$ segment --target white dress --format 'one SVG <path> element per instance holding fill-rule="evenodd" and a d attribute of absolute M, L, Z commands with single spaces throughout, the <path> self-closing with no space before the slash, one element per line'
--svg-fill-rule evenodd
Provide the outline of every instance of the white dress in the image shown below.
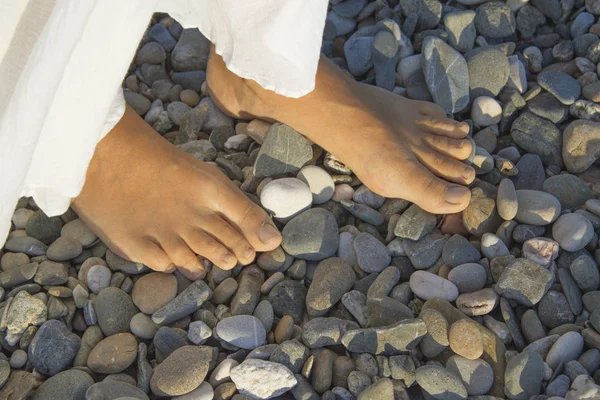
<path fill-rule="evenodd" d="M 186 28 L 196 27 L 215 44 L 217 53 L 223 56 L 228 68 L 239 76 L 257 81 L 263 87 L 289 97 L 299 97 L 313 90 L 328 0 L 13 0 L 0 0 L 0 245 L 4 242 L 9 230 L 12 213 L 20 196 L 32 196 L 39 207 L 49 216 L 60 215 L 68 209 L 71 198 L 78 195 L 83 185 L 86 171 L 96 145 L 123 115 L 125 106 L 121 89 L 122 80 L 154 12 L 167 12 Z"/>

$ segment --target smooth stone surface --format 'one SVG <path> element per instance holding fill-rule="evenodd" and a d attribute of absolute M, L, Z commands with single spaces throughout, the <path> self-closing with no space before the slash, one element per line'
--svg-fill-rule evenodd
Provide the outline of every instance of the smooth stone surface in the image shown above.
<path fill-rule="evenodd" d="M 303 343 L 308 347 L 312 349 L 328 346 L 333 346 L 341 344 L 342 338 L 347 331 L 351 330 L 358 329 L 358 325 L 355 322 L 334 317 L 318 317 L 312 319 L 303 325 L 302 339 Z"/>
<path fill-rule="evenodd" d="M 420 239 L 433 230 L 437 223 L 437 219 L 435 215 L 427 212 L 415 205 L 412 205 L 401 215 L 394 229 L 394 234 L 399 237 L 415 241 Z"/>
<path fill-rule="evenodd" d="M 514 219 L 521 223 L 538 226 L 544 226 L 553 222 L 559 217 L 561 210 L 560 202 L 553 196 L 547 193 L 535 190 L 524 190 L 517 190 L 518 211 Z"/>
<path fill-rule="evenodd" d="M 492 98 L 487 96 L 482 96 L 475 99 L 473 102 L 471 110 L 471 118 L 475 124 L 484 127 L 490 126 L 500 122 L 502 115 L 502 108 L 499 102 Z"/>
<path fill-rule="evenodd" d="M 231 379 L 235 384 L 240 393 L 257 398 L 268 399 L 278 396 L 286 392 L 296 385 L 297 381 L 291 371 L 283 365 L 263 360 L 255 359 L 250 359 L 231 369 Z"/>
<path fill-rule="evenodd" d="M 337 250 L 339 241 L 337 223 L 332 213 L 322 208 L 315 208 L 303 212 L 295 217 L 287 223 L 282 232 L 283 239 L 282 244 L 283 249 L 289 254 L 297 258 L 314 261 L 319 261 L 334 255 Z M 306 226 L 311 226 L 310 232 L 303 228 Z"/>
<path fill-rule="evenodd" d="M 86 399 L 107 399 L 114 400 L 118 399 L 137 400 L 148 400 L 149 398 L 145 392 L 135 386 L 128 383 L 116 381 L 105 381 L 96 383 L 89 387 L 86 393 Z"/>
<path fill-rule="evenodd" d="M 543 185 L 543 191 L 551 194 L 559 200 L 563 209 L 569 209 L 581 207 L 586 203 L 586 201 L 594 198 L 594 194 L 581 179 L 574 175 L 564 173 L 547 178 Z"/>
<path fill-rule="evenodd" d="M 469 78 L 467 64 L 463 56 L 439 38 L 428 36 L 423 42 L 422 48 L 423 62 L 423 70 L 426 82 L 435 102 L 443 108 L 446 112 L 451 113 L 459 112 L 466 108 L 469 102 Z"/>
<path fill-rule="evenodd" d="M 477 8 L 474 22 L 478 32 L 484 36 L 492 38 L 504 38 L 509 36 L 515 32 L 516 28 L 516 23 L 514 15 L 508 6 L 501 2 L 496 1 L 496 2 L 485 3 Z"/>
<path fill-rule="evenodd" d="M 512 220 L 516 215 L 518 211 L 518 203 L 515 186 L 513 182 L 509 179 L 506 178 L 501 180 L 498 186 L 497 200 L 496 201 L 498 213 L 504 220 Z"/>
<path fill-rule="evenodd" d="M 87 361 L 87 365 L 94 373 L 111 374 L 120 373 L 130 366 L 135 361 L 137 354 L 137 342 L 134 336 L 129 333 L 119 333 L 106 338 L 96 345 L 92 350 Z"/>
<path fill-rule="evenodd" d="M 75 400 L 84 399 L 88 388 L 94 384 L 94 380 L 86 372 L 78 370 L 67 370 L 59 373 L 51 377 L 42 383 L 32 396 L 32 400 L 42 400 L 46 399 Z"/>
<path fill-rule="evenodd" d="M 356 280 L 356 276 L 351 265 L 339 258 L 330 258 L 320 262 L 314 274 L 312 284 L 309 286 L 306 298 L 306 306 L 309 317 L 313 318 L 325 315 L 342 297 L 346 293 L 351 290 Z"/>
<path fill-rule="evenodd" d="M 511 136 L 517 145 L 518 145 L 529 153 L 538 155 L 546 165 L 561 165 L 561 148 L 562 144 L 560 131 L 552 122 L 528 112 L 524 112 L 515 120 L 511 126 Z"/>
<path fill-rule="evenodd" d="M 260 195 L 261 204 L 266 211 L 272 214 L 277 218 L 284 219 L 290 218 L 311 207 L 313 196 L 310 189 L 302 180 L 294 178 L 283 178 L 273 180 L 264 186 Z"/>
<path fill-rule="evenodd" d="M 479 330 L 477 323 L 468 319 L 462 319 L 452 324 L 449 331 L 449 345 L 453 352 L 470 360 L 478 359 L 483 353 L 483 339 Z"/>
<path fill-rule="evenodd" d="M 159 396 L 176 396 L 186 394 L 199 387 L 207 374 L 213 353 L 209 348 L 196 346 L 184 346 L 176 350 L 155 368 L 150 383 L 151 389 L 153 393 Z"/>
<path fill-rule="evenodd" d="M 447 240 L 443 248 L 442 257 L 443 261 L 452 268 L 462 264 L 479 261 L 481 257 L 479 251 L 463 236 L 456 234 Z"/>
<path fill-rule="evenodd" d="M 546 357 L 545 361 L 551 368 L 556 369 L 560 363 L 567 363 L 568 361 L 575 360 L 581 355 L 584 345 L 584 338 L 577 332 L 567 332 L 558 339 L 551 348 Z"/>
<path fill-rule="evenodd" d="M 484 395 L 488 393 L 492 386 L 494 378 L 493 371 L 489 364 L 482 360 L 470 360 L 458 355 L 451 356 L 446 363 L 446 368 L 460 378 L 467 391 L 468 395 L 473 396 Z"/>
<path fill-rule="evenodd" d="M 506 379 L 504 392 L 507 397 L 513 399 L 521 399 L 526 400 L 535 395 L 540 394 L 543 375 L 543 359 L 539 354 L 532 352 L 523 352 L 511 358 L 507 363 L 505 379 Z"/>
<path fill-rule="evenodd" d="M 335 185 L 330 175 L 323 169 L 319 167 L 311 165 L 309 165 L 302 168 L 296 177 L 307 184 L 311 192 L 313 200 L 312 199 L 313 204 L 321 204 L 326 202 L 332 198 L 335 190 Z"/>
<path fill-rule="evenodd" d="M 581 86 L 578 81 L 564 72 L 554 71 L 543 71 L 538 75 L 537 80 L 541 87 L 545 89 L 556 97 L 562 104 L 569 105 L 574 103 L 581 96 Z"/>
<path fill-rule="evenodd" d="M 427 393 L 433 398 L 437 400 L 452 399 L 467 399 L 467 390 L 459 377 L 449 370 L 437 365 L 427 365 L 416 369 L 416 381 L 423 389 Z"/>
<path fill-rule="evenodd" d="M 134 315 L 138 313 L 138 309 L 134 304 L 130 296 L 121 289 L 112 287 L 109 287 L 104 289 L 98 294 L 94 303 L 94 307 L 99 325 L 105 335 L 108 336 L 118 333 L 129 331 L 130 322 Z"/>
<path fill-rule="evenodd" d="M 476 36 L 477 35 L 474 23 L 475 12 L 471 10 L 466 10 L 464 11 L 455 11 L 444 15 L 443 19 L 445 28 L 448 34 L 449 44 L 460 52 L 467 52 L 473 48 Z"/>
<path fill-rule="evenodd" d="M 296 173 L 306 164 L 312 159 L 312 148 L 304 137 L 287 125 L 276 123 L 271 126 L 261 147 L 254 165 L 254 175 L 258 178 L 279 175 L 287 173 Z"/>
<path fill-rule="evenodd" d="M 68 368 L 71 364 L 81 344 L 81 339 L 75 334 L 70 331 L 65 324 L 57 320 L 51 320 L 46 322 L 39 328 L 28 349 L 28 357 L 35 369 L 41 373 L 48 375 L 54 375 Z"/>
<path fill-rule="evenodd" d="M 238 315 L 223 319 L 216 325 L 216 333 L 219 338 L 234 346 L 250 350 L 262 345 L 266 344 L 266 332 L 262 323 L 256 317 L 248 315 Z"/>
<path fill-rule="evenodd" d="M 563 141 L 562 154 L 567 170 L 572 173 L 579 173 L 584 171 L 597 160 L 600 155 L 600 128 L 600 124 L 595 122 L 584 120 L 577 120 L 570 123 L 565 129 L 563 133 Z"/>
<path fill-rule="evenodd" d="M 486 96 L 495 97 L 506 84 L 509 78 L 510 70 L 508 58 L 502 51 L 494 48 L 486 48 L 468 58 L 467 62 L 468 66 L 470 95 L 472 99 L 482 96 Z"/>
<path fill-rule="evenodd" d="M 348 330 L 342 338 L 342 343 L 348 351 L 358 353 L 367 353 L 377 355 L 393 355 L 410 350 L 416 347 L 421 339 L 427 332 L 425 324 L 422 319 L 407 319 L 386 327 Z"/>
<path fill-rule="evenodd" d="M 189 315 L 201 307 L 204 302 L 212 297 L 212 292 L 208 286 L 202 280 L 197 280 L 166 305 L 157 311 L 152 316 L 152 320 L 157 324 L 168 324 Z"/>
<path fill-rule="evenodd" d="M 573 213 L 562 215 L 557 219 L 552 228 L 552 234 L 554 239 L 560 244 L 561 248 L 567 251 L 574 252 L 581 250 L 591 241 L 594 234 L 594 230 L 591 221 L 579 214 Z"/>
<path fill-rule="evenodd" d="M 586 255 L 582 255 L 578 257 L 570 264 L 569 269 L 573 278 L 577 283 L 579 287 L 584 293 L 587 292 L 597 290 L 600 285 L 600 273 L 597 265 L 592 258 Z"/>
<path fill-rule="evenodd" d="M 413 293 L 424 300 L 426 300 L 437 297 L 450 301 L 454 301 L 458 297 L 459 291 L 455 284 L 448 280 L 426 271 L 415 271 L 410 278 L 410 287 Z"/>
<path fill-rule="evenodd" d="M 369 233 L 364 232 L 355 237 L 353 244 L 357 259 L 357 263 L 360 269 L 369 273 L 381 271 L 390 265 L 391 260 L 391 256 L 386 246 Z"/>
<path fill-rule="evenodd" d="M 466 263 L 458 266 L 452 269 L 448 275 L 448 280 L 454 284 L 460 293 L 468 293 L 477 291 L 481 289 L 485 286 L 487 279 L 487 273 L 483 266 L 476 263 Z"/>

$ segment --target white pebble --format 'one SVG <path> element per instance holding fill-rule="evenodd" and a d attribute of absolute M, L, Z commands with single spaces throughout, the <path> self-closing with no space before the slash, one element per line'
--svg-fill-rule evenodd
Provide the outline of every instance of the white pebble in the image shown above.
<path fill-rule="evenodd" d="M 458 289 L 455 284 L 448 280 L 426 271 L 416 271 L 410 276 L 409 284 L 412 291 L 415 295 L 424 300 L 438 297 L 451 302 L 455 301 L 459 294 Z"/>
<path fill-rule="evenodd" d="M 277 219 L 288 219 L 309 208 L 312 203 L 313 196 L 308 186 L 298 178 L 282 178 L 276 179 L 268 183 L 262 190 L 260 196 L 260 200 L 263 207 L 268 211 L 274 214 Z"/>
<path fill-rule="evenodd" d="M 502 114 L 502 107 L 498 101 L 491 97 L 486 96 L 482 96 L 474 99 L 471 111 L 471 117 L 474 123 L 482 127 L 485 127 L 496 124 L 500 121 Z"/>
<path fill-rule="evenodd" d="M 319 167 L 311 165 L 309 165 L 302 168 L 296 177 L 308 185 L 313 197 L 313 204 L 321 204 L 326 202 L 331 199 L 334 193 L 335 187 L 333 180 L 329 174 L 323 169 Z"/>

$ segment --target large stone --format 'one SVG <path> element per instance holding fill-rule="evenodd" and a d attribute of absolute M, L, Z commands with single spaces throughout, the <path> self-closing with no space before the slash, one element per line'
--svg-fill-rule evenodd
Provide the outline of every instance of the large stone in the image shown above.
<path fill-rule="evenodd" d="M 104 289 L 99 293 L 94 302 L 94 307 L 99 325 L 106 337 L 117 333 L 129 331 L 130 322 L 134 315 L 139 312 L 137 308 L 134 304 L 130 296 L 121 289 L 113 287 L 109 287 Z"/>
<path fill-rule="evenodd" d="M 569 124 L 565 129 L 563 135 L 563 141 L 562 154 L 565 165 L 569 172 L 574 173 L 578 173 L 583 172 L 591 166 L 600 156 L 600 123 L 584 120 L 578 120 Z"/>
<path fill-rule="evenodd" d="M 560 130 L 551 122 L 543 118 L 541 118 L 531 113 L 525 112 L 518 117 L 511 126 L 511 136 L 517 145 L 530 153 L 537 154 L 546 165 L 552 165 L 557 166 L 561 165 L 561 154 L 562 136 Z"/>
<path fill-rule="evenodd" d="M 518 400 L 529 400 L 531 397 L 540 393 L 544 372 L 544 362 L 541 356 L 534 352 L 524 352 L 515 356 L 508 361 L 505 378 L 506 379 L 504 393 L 508 398 Z"/>
<path fill-rule="evenodd" d="M 246 395 L 253 398 L 268 399 L 279 396 L 292 388 L 297 384 L 297 380 L 289 369 L 283 365 L 259 359 L 248 359 L 239 365 L 231 369 L 231 378 L 242 395 Z"/>
<path fill-rule="evenodd" d="M 474 99 L 481 96 L 489 96 L 494 97 L 498 95 L 507 82 L 510 74 L 510 68 L 507 56 L 501 50 L 491 47 L 480 51 L 468 58 L 468 69 L 469 77 L 470 97 Z"/>
<path fill-rule="evenodd" d="M 407 319 L 386 327 L 350 330 L 342 337 L 342 342 L 348 351 L 356 353 L 368 353 L 376 355 L 395 355 L 412 349 L 416 347 L 423 336 L 427 333 L 427 329 L 423 320 L 419 319 Z"/>
<path fill-rule="evenodd" d="M 334 255 L 337 250 L 339 241 L 338 229 L 336 219 L 332 213 L 322 208 L 315 208 L 306 211 L 295 217 L 287 223 L 282 232 L 283 239 L 282 244 L 283 249 L 289 254 L 297 258 L 314 261 L 319 261 Z M 310 226 L 310 230 L 305 228 Z"/>
<path fill-rule="evenodd" d="M 32 396 L 32 400 L 44 400 L 48 399 L 65 400 L 77 400 L 84 399 L 88 388 L 94 384 L 94 381 L 89 374 L 83 371 L 75 369 L 61 372 L 53 376 L 44 382 L 35 392 Z"/>
<path fill-rule="evenodd" d="M 311 160 L 313 155 L 311 146 L 305 138 L 289 126 L 277 123 L 271 126 L 261 147 L 254 165 L 254 175 L 258 178 L 262 178 L 270 176 L 282 175 L 288 173 L 296 173 Z"/>
<path fill-rule="evenodd" d="M 553 196 L 547 193 L 535 190 L 517 190 L 518 211 L 515 217 L 515 221 L 525 224 L 537 226 L 543 226 L 548 225 L 553 222 L 559 217 L 561 210 L 560 202 Z"/>
<path fill-rule="evenodd" d="M 434 399 L 441 400 L 451 399 L 455 400 L 467 398 L 467 390 L 459 377 L 449 370 L 437 365 L 426 365 L 416 369 L 416 381 L 421 388 Z"/>
<path fill-rule="evenodd" d="M 459 112 L 466 108 L 469 102 L 469 76 L 466 61 L 462 55 L 442 40 L 433 36 L 428 36 L 424 41 L 422 46 L 423 66 L 423 70 L 426 82 L 435 102 L 443 108 L 448 113 L 454 113 Z"/>
<path fill-rule="evenodd" d="M 150 384 L 153 393 L 159 396 L 176 396 L 188 393 L 200 386 L 207 374 L 213 359 L 215 355 L 211 348 L 202 346 L 184 346 L 176 350 L 154 369 Z"/>
<path fill-rule="evenodd" d="M 325 315 L 342 297 L 346 293 L 351 290 L 356 280 L 356 276 L 351 265 L 339 258 L 330 258 L 320 262 L 315 271 L 311 285 L 309 287 L 306 298 L 306 305 L 309 317 L 313 318 Z"/>
<path fill-rule="evenodd" d="M 28 358 L 31 362 L 37 371 L 43 374 L 52 376 L 66 369 L 70 366 L 77 353 L 81 343 L 81 339 L 76 334 L 72 333 L 63 322 L 56 320 L 51 320 L 44 323 L 39 329 L 33 339 L 28 349 Z"/>
<path fill-rule="evenodd" d="M 475 25 L 478 32 L 482 35 L 491 38 L 504 38 L 513 34 L 516 29 L 516 23 L 514 15 L 508 6 L 503 2 L 497 1 L 493 1 L 480 6 L 476 8 Z"/>
<path fill-rule="evenodd" d="M 559 200 L 563 209 L 567 209 L 578 208 L 584 205 L 586 201 L 595 197 L 591 189 L 577 176 L 565 173 L 553 176 L 546 180 L 543 185 L 543 191 L 551 194 Z"/>
<path fill-rule="evenodd" d="M 118 333 L 104 339 L 93 348 L 87 361 L 87 365 L 94 373 L 111 374 L 120 373 L 133 364 L 136 358 L 138 345 L 135 337 L 129 333 Z"/>
<path fill-rule="evenodd" d="M 216 333 L 219 338 L 234 346 L 250 350 L 260 346 L 266 344 L 266 332 L 263 325 L 259 319 L 250 315 L 238 315 L 222 319 L 216 326 Z"/>
<path fill-rule="evenodd" d="M 196 28 L 183 29 L 180 37 L 171 54 L 171 64 L 176 72 L 183 72 L 201 70 L 206 70 L 211 44 L 209 40 Z"/>
<path fill-rule="evenodd" d="M 552 273 L 542 266 L 534 262 L 527 259 L 516 259 L 504 269 L 497 283 L 495 290 L 501 295 L 507 298 L 512 299 L 526 306 L 531 307 L 539 302 L 549 289 L 554 282 L 554 277 Z"/>

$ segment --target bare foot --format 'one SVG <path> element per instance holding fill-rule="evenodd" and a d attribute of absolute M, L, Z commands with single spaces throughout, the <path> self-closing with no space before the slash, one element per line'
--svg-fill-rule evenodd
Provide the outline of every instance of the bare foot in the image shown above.
<path fill-rule="evenodd" d="M 231 269 L 238 263 L 247 264 L 253 261 L 256 251 L 270 251 L 280 244 L 281 236 L 264 211 L 253 203 L 216 168 L 192 157 L 163 139 L 128 106 L 124 117 L 98 145 L 88 169 L 85 184 L 79 196 L 73 199 L 72 205 L 78 214 L 113 251 L 125 258 L 146 264 L 154 270 L 169 272 L 178 268 L 191 279 L 202 278 L 205 273 L 202 259 L 196 255 L 204 257 L 223 269 Z"/>
<path fill-rule="evenodd" d="M 470 200 L 470 192 L 464 185 L 470 184 L 475 177 L 474 169 L 461 161 L 467 159 L 473 149 L 471 143 L 464 139 L 468 133 L 468 125 L 447 118 L 442 109 L 433 103 L 410 100 L 376 87 L 355 82 L 329 60 L 322 58 L 317 73 L 315 90 L 299 99 L 287 98 L 261 88 L 256 82 L 242 79 L 227 70 L 222 58 L 213 53 L 209 62 L 207 79 L 213 98 L 231 115 L 244 118 L 257 117 L 286 123 L 326 149 L 347 164 L 370 189 L 385 197 L 406 199 L 431 212 L 441 214 L 456 213 L 466 208 Z"/>

